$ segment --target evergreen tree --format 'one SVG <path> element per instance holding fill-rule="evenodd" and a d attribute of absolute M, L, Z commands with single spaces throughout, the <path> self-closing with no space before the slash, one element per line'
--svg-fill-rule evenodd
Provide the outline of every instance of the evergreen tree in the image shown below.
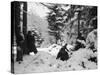
<path fill-rule="evenodd" d="M 56 40 L 56 44 L 57 42 L 57 41 L 61 39 L 61 34 L 60 36 L 61 32 L 61 31 L 64 26 L 64 21 L 63 16 L 64 12 L 59 4 L 56 4 L 50 8 L 50 12 L 48 13 L 47 20 L 49 24 L 48 29 L 49 27 L 49 31 L 48 31 L 50 35 L 54 36 Z"/>

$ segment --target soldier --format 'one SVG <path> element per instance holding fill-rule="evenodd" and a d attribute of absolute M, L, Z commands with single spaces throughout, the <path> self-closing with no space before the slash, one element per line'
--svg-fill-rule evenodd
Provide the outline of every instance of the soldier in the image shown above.
<path fill-rule="evenodd" d="M 17 41 L 16 39 L 17 45 L 17 56 L 16 61 L 20 62 L 18 63 L 20 64 L 22 60 L 23 62 L 23 46 L 24 40 L 24 36 L 22 32 L 20 32 L 17 36 Z"/>
<path fill-rule="evenodd" d="M 36 54 L 38 52 L 35 45 L 35 39 L 34 34 L 33 36 L 31 31 L 28 31 L 27 38 L 27 43 L 28 51 L 28 55 L 30 52 L 34 52 Z"/>
<path fill-rule="evenodd" d="M 66 43 L 60 50 L 58 53 L 56 60 L 57 59 L 62 59 L 60 60 L 64 61 L 69 59 L 68 49 L 67 48 L 66 49 L 67 45 Z"/>

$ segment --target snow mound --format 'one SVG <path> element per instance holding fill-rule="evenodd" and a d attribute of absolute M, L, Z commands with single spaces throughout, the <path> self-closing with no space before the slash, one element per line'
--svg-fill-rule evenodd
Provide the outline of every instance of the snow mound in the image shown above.
<path fill-rule="evenodd" d="M 62 61 L 58 59 L 59 60 L 56 60 L 56 56 L 52 56 L 52 55 L 46 52 L 40 52 L 33 58 L 36 60 L 32 61 L 39 66 L 35 72 L 45 72 L 58 71 L 62 71 L 73 70 L 77 70 L 92 69 L 96 69 L 97 68 L 97 64 L 95 62 L 88 60 L 93 57 L 97 57 L 97 54 L 95 53 L 92 52 L 94 51 L 87 49 L 80 49 L 77 51 L 73 52 L 72 56 L 66 61 Z"/>
<path fill-rule="evenodd" d="M 58 56 L 57 55 L 62 46 L 55 44 L 53 44 L 47 48 L 37 48 L 38 51 L 41 51 L 46 52 L 54 56 Z M 69 44 L 65 47 L 70 51 L 74 49 L 74 46 L 73 46 Z"/>
<path fill-rule="evenodd" d="M 58 56 L 57 55 L 61 47 L 60 45 L 54 44 L 52 45 L 47 48 L 37 48 L 38 51 L 41 51 L 46 52 L 54 56 Z"/>
<path fill-rule="evenodd" d="M 97 30 L 95 29 L 89 33 L 86 39 L 86 44 L 87 48 L 91 47 L 92 46 L 93 48 L 93 45 L 96 50 L 97 48 Z"/>
<path fill-rule="evenodd" d="M 47 52 L 41 51 L 39 51 L 36 55 L 32 56 L 31 55 L 29 56 L 24 56 L 24 59 L 22 63 L 21 64 L 17 64 L 17 66 L 15 62 L 15 73 L 26 73 L 41 72 L 51 72 L 60 71 L 64 71 L 79 70 L 93 69 L 97 69 L 97 63 L 89 59 L 92 58 L 97 57 L 97 53 L 92 52 L 92 50 L 86 49 L 80 49 L 77 51 L 73 51 L 73 53 L 70 58 L 66 61 L 63 61 L 59 59 L 56 59 L 56 56 L 54 56 Z"/>
<path fill-rule="evenodd" d="M 97 63 L 93 61 L 88 60 L 91 58 L 95 58 L 93 57 L 97 58 L 97 53 L 93 53 L 93 51 L 89 49 L 79 49 L 79 50 L 74 52 L 71 57 L 67 62 L 68 69 L 71 70 L 75 70 L 88 69 L 96 69 L 97 67 Z"/>

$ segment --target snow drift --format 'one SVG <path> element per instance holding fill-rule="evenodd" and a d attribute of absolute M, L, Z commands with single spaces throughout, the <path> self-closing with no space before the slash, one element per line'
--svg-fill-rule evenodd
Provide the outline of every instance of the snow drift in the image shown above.
<path fill-rule="evenodd" d="M 70 57 L 67 61 L 63 61 L 58 59 L 57 61 L 56 56 L 54 56 L 47 52 L 41 51 L 39 51 L 36 55 L 32 56 L 31 55 L 29 56 L 24 56 L 24 62 L 23 60 L 22 64 L 15 63 L 15 73 L 26 73 L 41 72 L 48 72 L 59 71 L 63 71 L 78 70 L 82 70 L 93 69 L 97 69 L 97 61 L 96 63 L 97 59 L 97 52 L 93 52 L 92 50 L 88 49 L 80 49 L 77 51 L 73 51 L 72 55 Z"/>

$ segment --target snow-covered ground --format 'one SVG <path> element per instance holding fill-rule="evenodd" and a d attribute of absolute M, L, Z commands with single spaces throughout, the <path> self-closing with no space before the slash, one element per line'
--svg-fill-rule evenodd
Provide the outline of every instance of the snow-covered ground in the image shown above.
<path fill-rule="evenodd" d="M 15 62 L 14 67 L 15 73 L 27 73 L 42 72 L 48 72 L 59 71 L 63 71 L 78 70 L 82 70 L 93 69 L 97 69 L 97 63 L 91 60 L 88 59 L 93 58 L 95 58 L 93 57 L 97 58 L 97 52 L 94 53 L 93 51 L 89 49 L 85 49 L 84 47 L 84 49 L 80 49 L 77 51 L 73 51 L 73 53 L 70 58 L 66 61 L 61 61 L 63 60 L 56 59 L 56 56 L 58 52 L 61 47 L 61 46 L 55 44 L 47 48 L 38 48 L 38 52 L 39 51 L 36 55 L 33 53 L 34 54 L 30 53 L 30 55 L 27 55 L 23 57 L 23 62 L 20 64 L 17 63 L 19 62 Z"/>
<path fill-rule="evenodd" d="M 37 48 L 38 51 L 43 51 L 48 53 L 54 56 L 58 56 L 57 55 L 61 47 L 60 45 L 54 44 L 52 45 L 47 48 Z"/>

